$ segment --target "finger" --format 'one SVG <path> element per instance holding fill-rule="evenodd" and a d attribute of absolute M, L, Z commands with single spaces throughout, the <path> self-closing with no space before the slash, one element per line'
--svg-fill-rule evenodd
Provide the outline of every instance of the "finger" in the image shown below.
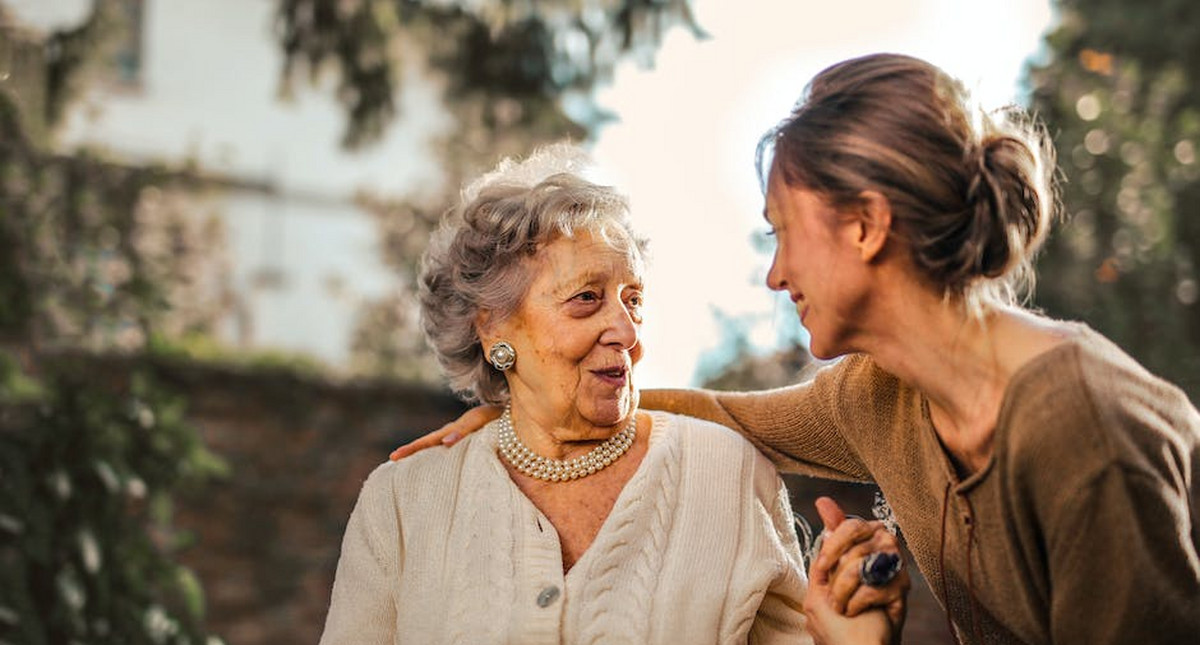
<path fill-rule="evenodd" d="M 858 574 L 858 569 L 862 565 L 864 554 L 857 553 L 857 551 L 848 551 L 847 555 L 842 555 L 833 571 L 829 571 L 829 602 L 839 614 L 845 614 L 847 605 L 850 599 L 863 583 Z"/>
<path fill-rule="evenodd" d="M 867 521 L 856 518 L 847 518 L 834 530 L 824 535 L 820 551 L 816 560 L 819 569 L 826 570 L 833 568 L 841 557 L 858 543 L 871 540 L 883 523 L 876 521 Z"/>
<path fill-rule="evenodd" d="M 440 445 L 452 445 L 466 435 L 476 431 L 501 415 L 503 409 L 498 406 L 478 406 L 465 412 L 458 418 L 448 423 L 441 428 L 400 447 L 391 453 L 390 459 L 394 461 L 428 448 Z"/>
<path fill-rule="evenodd" d="M 900 554 L 887 531 L 874 531 L 869 538 L 851 545 L 834 563 L 833 568 L 829 575 L 829 595 L 833 600 L 834 608 L 849 616 L 854 615 L 850 613 L 850 600 L 859 589 L 864 586 L 862 574 L 863 563 L 870 554 L 882 552 Z"/>
<path fill-rule="evenodd" d="M 848 617 L 854 617 L 865 611 L 877 608 L 884 609 L 891 623 L 898 629 L 903 625 L 906 613 L 906 600 L 911 587 L 911 580 L 907 571 L 902 569 L 893 581 L 884 587 L 875 588 L 864 585 L 860 586 L 856 592 L 847 603 L 844 614 Z"/>
<path fill-rule="evenodd" d="M 898 574 L 896 578 L 885 587 L 872 587 L 865 585 L 859 585 L 845 603 L 843 613 L 847 616 L 853 617 L 866 610 L 873 608 L 890 609 L 894 604 L 903 602 L 907 591 L 907 579 Z"/>
<path fill-rule="evenodd" d="M 838 503 L 830 497 L 822 496 L 815 501 L 815 506 L 824 528 L 817 542 L 817 556 L 810 567 L 809 577 L 811 582 L 824 583 L 828 580 L 830 560 L 822 560 L 819 556 L 824 550 L 823 542 L 845 519 L 845 514 Z"/>
<path fill-rule="evenodd" d="M 906 616 L 907 605 L 906 603 L 908 594 L 911 589 L 911 580 L 907 570 L 902 570 L 893 584 L 898 586 L 899 592 L 898 597 L 889 602 L 886 608 L 886 612 L 893 625 L 898 630 L 903 626 Z"/>
<path fill-rule="evenodd" d="M 826 496 L 822 496 L 817 499 L 815 503 L 816 509 L 825 529 L 831 531 L 837 528 L 845 520 L 845 513 L 837 502 L 831 498 Z"/>
<path fill-rule="evenodd" d="M 814 581 L 810 567 L 810 583 L 807 588 L 802 604 L 804 613 L 808 618 L 810 631 L 821 624 L 821 616 L 830 613 L 830 608 L 827 585 Z"/>
<path fill-rule="evenodd" d="M 830 594 L 832 602 L 836 610 L 847 615 L 851 615 L 848 610 L 848 603 L 860 588 L 869 586 L 863 582 L 861 571 L 864 563 L 871 554 L 885 550 L 879 538 L 873 538 L 855 544 L 849 549 L 835 562 L 830 575 Z"/>
<path fill-rule="evenodd" d="M 451 432 L 443 428 L 425 435 L 419 438 L 401 446 L 392 452 L 389 457 L 392 461 L 396 461 L 420 451 L 429 448 L 442 444 L 443 441 Z"/>

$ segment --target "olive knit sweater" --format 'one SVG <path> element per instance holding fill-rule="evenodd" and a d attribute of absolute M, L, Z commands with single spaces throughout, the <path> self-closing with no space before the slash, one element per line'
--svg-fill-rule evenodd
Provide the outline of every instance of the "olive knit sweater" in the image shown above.
<path fill-rule="evenodd" d="M 1109 341 L 1081 324 L 1072 339 L 1035 358 L 1014 374 L 1006 390 L 996 426 L 992 459 L 984 468 L 961 480 L 935 433 L 924 396 L 859 354 L 820 370 L 811 382 L 767 392 L 733 393 L 652 390 L 643 394 L 642 405 L 702 417 L 738 429 L 786 472 L 877 482 L 891 506 L 910 551 L 953 621 L 960 640 L 970 643 L 1089 644 L 1200 643 L 1200 415 L 1180 390 L 1150 374 Z"/>

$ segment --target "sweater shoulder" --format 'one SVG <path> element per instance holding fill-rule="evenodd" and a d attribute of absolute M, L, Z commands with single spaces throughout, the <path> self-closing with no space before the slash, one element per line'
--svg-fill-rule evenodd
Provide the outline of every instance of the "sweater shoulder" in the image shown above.
<path fill-rule="evenodd" d="M 746 438 L 727 427 L 705 420 L 673 413 L 654 411 L 652 414 L 657 432 L 664 432 L 684 453 L 701 451 L 709 453 L 722 462 L 732 465 L 741 462 L 748 454 L 766 460 Z"/>
<path fill-rule="evenodd" d="M 1007 435 L 1005 443 L 1037 463 L 1046 460 L 1076 464 L 1070 469 L 1086 477 L 1112 466 L 1156 475 L 1188 464 L 1200 444 L 1200 418 L 1182 390 L 1149 372 L 1109 340 L 1084 327 L 1071 339 L 1029 362 L 1013 377 L 999 423 Z"/>
<path fill-rule="evenodd" d="M 423 496 L 436 493 L 440 489 L 453 486 L 462 474 L 471 455 L 479 450 L 481 442 L 486 442 L 486 432 L 481 430 L 448 447 L 440 446 L 427 449 L 395 462 L 390 461 L 382 463 L 371 472 L 364 483 L 360 495 L 360 504 L 366 502 L 374 506 L 419 504 Z"/>
<path fill-rule="evenodd" d="M 870 357 L 864 354 L 853 354 L 845 357 L 837 365 L 837 393 L 843 401 L 852 403 L 843 407 L 846 417 L 843 421 L 847 432 L 863 431 L 875 438 L 883 426 L 911 424 L 911 415 L 920 416 L 920 399 L 914 388 L 881 367 Z"/>
<path fill-rule="evenodd" d="M 727 427 L 701 419 L 663 412 L 653 412 L 657 431 L 669 433 L 668 439 L 678 448 L 679 458 L 689 464 L 689 476 L 702 478 L 716 485 L 725 478 L 731 479 L 730 484 L 741 482 L 752 486 L 755 496 L 765 501 L 777 496 L 781 481 L 775 466 L 744 437 Z M 699 466 L 699 472 L 693 472 L 691 468 Z"/>

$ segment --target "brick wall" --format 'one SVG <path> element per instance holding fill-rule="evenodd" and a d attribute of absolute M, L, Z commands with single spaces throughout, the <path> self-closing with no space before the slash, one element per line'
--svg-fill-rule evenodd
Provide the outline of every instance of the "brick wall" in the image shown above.
<path fill-rule="evenodd" d="M 195 535 L 196 544 L 180 558 L 199 575 L 206 590 L 209 628 L 231 645 L 264 645 L 282 643 L 316 643 L 323 625 L 344 527 L 363 481 L 396 445 L 458 416 L 463 406 L 449 394 L 423 387 L 392 384 L 336 384 L 287 373 L 179 366 L 161 371 L 167 380 L 189 396 L 189 417 L 211 448 L 232 466 L 229 478 L 206 486 L 201 497 L 179 500 L 176 524 Z"/>

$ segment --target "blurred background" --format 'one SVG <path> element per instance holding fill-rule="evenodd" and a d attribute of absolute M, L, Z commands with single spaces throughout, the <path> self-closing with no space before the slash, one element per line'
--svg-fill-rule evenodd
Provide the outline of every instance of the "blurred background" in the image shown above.
<path fill-rule="evenodd" d="M 841 59 L 875 51 L 900 51 L 929 59 L 965 81 L 985 107 L 1022 104 L 1045 120 L 1059 153 L 1064 218 L 1040 260 L 1035 305 L 1053 316 L 1084 320 L 1200 401 L 1200 205 L 1200 6 L 1189 0 L 866 1 L 831 3 L 753 0 L 0 0 L 0 643 L 314 643 L 320 634 L 343 527 L 364 476 L 395 446 L 457 415 L 463 408 L 444 388 L 416 325 L 413 283 L 428 232 L 468 178 L 542 143 L 569 138 L 592 149 L 601 176 L 632 196 L 635 223 L 652 239 L 640 386 L 768 387 L 793 382 L 813 366 L 791 306 L 762 288 L 769 257 L 752 154 L 758 137 L 788 112 L 812 74 Z M 905 634 L 909 643 L 948 642 L 944 617 L 919 580 Z M 874 502 L 873 488 L 792 479 L 795 508 L 807 516 L 815 494 L 832 493 L 866 515 Z"/>

